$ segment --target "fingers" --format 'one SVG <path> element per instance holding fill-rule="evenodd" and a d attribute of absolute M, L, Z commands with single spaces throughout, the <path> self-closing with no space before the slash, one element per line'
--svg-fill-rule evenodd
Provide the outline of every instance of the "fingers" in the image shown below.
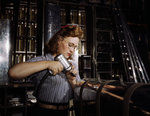
<path fill-rule="evenodd" d="M 64 68 L 62 64 L 58 61 L 50 61 L 48 65 L 48 70 L 50 70 L 51 71 L 53 75 L 55 75 L 63 71 Z M 78 72 L 72 64 L 71 65 L 71 70 L 67 72 L 69 74 L 66 74 L 70 76 L 68 77 L 77 77 L 75 76 L 79 73 Z"/>
<path fill-rule="evenodd" d="M 66 75 L 69 80 L 76 80 L 77 70 L 76 71 L 73 67 L 70 71 L 66 72 Z"/>
<path fill-rule="evenodd" d="M 71 76 L 76 76 L 78 72 L 72 64 L 72 67 L 70 71 L 69 72 L 73 75 Z"/>
<path fill-rule="evenodd" d="M 51 61 L 49 65 L 48 69 L 51 70 L 53 75 L 55 75 L 61 72 L 62 72 L 63 68 L 62 64 L 58 61 Z"/>
<path fill-rule="evenodd" d="M 63 68 L 62 64 L 59 62 L 57 62 L 54 67 L 54 75 L 58 74 L 58 73 L 62 72 Z"/>

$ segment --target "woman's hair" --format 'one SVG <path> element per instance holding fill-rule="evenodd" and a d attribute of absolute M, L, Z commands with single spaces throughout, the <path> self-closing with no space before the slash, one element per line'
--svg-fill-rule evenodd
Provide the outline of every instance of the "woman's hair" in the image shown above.
<path fill-rule="evenodd" d="M 58 42 L 61 38 L 62 40 L 66 37 L 78 37 L 80 40 L 83 36 L 83 30 L 77 25 L 64 25 L 66 26 L 62 26 L 60 30 L 51 38 L 45 47 L 45 53 L 49 53 L 53 54 L 57 53 L 56 54 L 58 53 L 57 49 L 58 51 Z"/>

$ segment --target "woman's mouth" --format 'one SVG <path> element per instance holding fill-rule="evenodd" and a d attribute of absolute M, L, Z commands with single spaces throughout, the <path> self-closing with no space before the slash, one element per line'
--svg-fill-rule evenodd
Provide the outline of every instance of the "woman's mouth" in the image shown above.
<path fill-rule="evenodd" d="M 69 52 L 68 54 L 69 58 L 71 55 Z"/>

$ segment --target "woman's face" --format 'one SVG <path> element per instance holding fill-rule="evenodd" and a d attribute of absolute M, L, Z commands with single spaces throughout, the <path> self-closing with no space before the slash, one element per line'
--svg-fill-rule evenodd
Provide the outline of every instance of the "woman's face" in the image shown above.
<path fill-rule="evenodd" d="M 68 37 L 64 38 L 64 39 L 59 41 L 58 44 L 58 50 L 59 54 L 63 54 L 67 59 L 71 58 L 71 57 L 76 49 L 78 48 L 79 38 L 77 37 Z"/>

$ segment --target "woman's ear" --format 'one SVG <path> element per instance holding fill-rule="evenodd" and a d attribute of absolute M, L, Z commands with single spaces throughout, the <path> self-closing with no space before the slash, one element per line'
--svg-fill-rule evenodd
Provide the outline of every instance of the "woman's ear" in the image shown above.
<path fill-rule="evenodd" d="M 59 39 L 59 41 L 63 41 L 64 40 L 63 37 L 60 36 Z"/>
<path fill-rule="evenodd" d="M 61 37 L 59 37 L 58 44 L 59 45 L 63 40 L 63 38 Z"/>

